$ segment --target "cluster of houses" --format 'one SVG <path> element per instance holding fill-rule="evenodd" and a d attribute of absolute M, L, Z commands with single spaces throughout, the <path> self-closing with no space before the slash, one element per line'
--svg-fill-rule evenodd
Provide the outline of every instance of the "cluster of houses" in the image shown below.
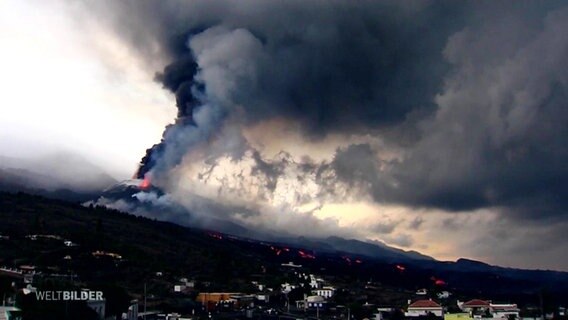
<path fill-rule="evenodd" d="M 336 289 L 332 286 L 326 283 L 326 281 L 320 276 L 313 274 L 308 274 L 295 271 L 294 272 L 298 279 L 299 285 L 292 285 L 288 283 L 282 284 L 281 293 L 287 294 L 298 286 L 303 286 L 305 282 L 308 282 L 311 295 L 306 294 L 302 300 L 295 301 L 296 309 L 301 310 L 316 309 L 316 310 L 328 308 L 328 301 L 335 293 Z M 296 265 L 292 262 L 284 263 L 281 266 L 289 268 L 300 268 L 302 265 Z"/>
<path fill-rule="evenodd" d="M 253 311 L 260 306 L 268 306 L 274 297 L 285 297 L 285 303 L 277 302 L 278 308 L 284 307 L 289 313 L 291 308 L 296 312 L 317 312 L 318 319 L 320 312 L 332 310 L 332 302 L 337 290 L 334 285 L 319 275 L 306 272 L 302 265 L 291 262 L 281 264 L 281 272 L 287 275 L 287 281 L 273 288 L 268 287 L 259 281 L 252 281 L 252 285 L 257 289 L 255 294 L 247 294 L 240 292 L 197 292 L 195 279 L 179 278 L 172 283 L 168 281 L 174 294 L 183 294 L 196 293 L 195 302 L 206 312 L 222 310 L 230 311 L 244 310 L 249 318 Z M 447 291 L 442 291 L 433 295 L 426 289 L 420 289 L 414 293 L 420 299 L 413 301 L 409 301 L 403 316 L 409 319 L 437 317 L 446 320 L 491 319 L 507 320 L 520 319 L 519 310 L 516 304 L 493 303 L 487 300 L 475 299 L 464 302 L 457 300 L 457 306 L 461 312 L 457 313 L 448 313 L 446 308 L 439 303 L 426 297 L 435 297 L 444 302 L 452 295 Z M 30 294 L 36 289 L 32 287 L 35 277 L 46 276 L 55 277 L 60 276 L 55 274 L 44 275 L 36 270 L 34 266 L 22 265 L 17 268 L 0 267 L 0 274 L 21 280 L 27 286 L 21 289 L 26 294 Z M 175 320 L 192 319 L 195 314 L 185 318 L 175 313 L 162 313 L 158 311 L 140 312 L 137 300 L 133 300 L 127 310 L 122 316 L 122 320 L 155 319 Z M 28 235 L 27 238 L 33 241 L 44 239 L 61 241 L 67 247 L 78 245 L 57 235 Z M 105 320 L 105 310 L 106 300 L 87 301 L 87 305 L 96 312 L 101 320 Z M 109 258 L 115 261 L 121 261 L 122 257 L 119 253 L 98 250 L 89 253 L 96 258 Z M 0 320 L 7 319 L 16 319 L 19 309 L 12 307 L 0 309 Z M 375 315 L 377 320 L 381 320 L 389 313 L 393 312 L 395 308 L 376 308 L 377 312 Z M 300 288 L 306 293 L 298 300 L 297 290 L 292 301 L 292 291 Z M 155 272 L 156 277 L 163 277 L 163 272 Z M 72 256 L 66 255 L 63 260 L 70 260 Z M 199 285 L 203 285 L 207 282 L 200 282 Z M 6 301 L 13 304 L 14 301 Z"/>
<path fill-rule="evenodd" d="M 461 313 L 445 314 L 444 309 L 440 304 L 430 299 L 423 299 L 412 302 L 410 300 L 405 316 L 410 318 L 423 317 L 431 315 L 449 320 L 455 320 L 469 318 L 481 318 L 504 319 L 519 319 L 519 313 L 520 311 L 516 304 L 497 304 L 487 300 L 475 299 L 464 302 L 458 300 L 457 305 L 462 312 Z"/>
<path fill-rule="evenodd" d="M 334 295 L 336 288 L 326 284 L 324 279 L 314 274 L 303 273 L 296 270 L 302 266 L 291 262 L 287 263 L 283 263 L 281 267 L 288 268 L 296 277 L 297 281 L 287 282 L 280 284 L 279 292 L 286 296 L 286 307 L 289 309 L 291 305 L 295 305 L 296 309 L 300 310 L 317 309 L 325 309 L 328 305 L 327 301 Z M 257 281 L 252 281 L 252 284 L 257 288 L 258 292 L 254 294 L 246 294 L 235 292 L 218 292 L 214 293 L 204 292 L 198 294 L 196 301 L 202 303 L 207 310 L 211 310 L 214 308 L 233 308 L 252 307 L 255 303 L 260 304 L 267 304 L 275 290 Z M 295 301 L 289 301 L 288 294 L 297 288 L 304 287 L 307 282 L 311 295 L 305 294 L 303 299 Z"/>

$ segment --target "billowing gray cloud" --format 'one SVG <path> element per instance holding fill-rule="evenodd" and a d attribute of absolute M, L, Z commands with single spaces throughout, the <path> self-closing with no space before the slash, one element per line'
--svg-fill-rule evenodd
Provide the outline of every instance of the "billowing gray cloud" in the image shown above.
<path fill-rule="evenodd" d="M 140 177 L 156 165 L 160 171 L 180 162 L 183 154 L 175 151 L 195 147 L 195 139 L 178 138 L 191 134 L 206 139 L 211 135 L 210 126 L 220 127 L 228 113 L 233 113 L 240 109 L 239 122 L 249 124 L 276 117 L 282 117 L 297 122 L 311 138 L 320 138 L 331 132 L 364 132 L 399 123 L 415 110 L 431 110 L 434 105 L 432 99 L 448 66 L 440 56 L 447 36 L 460 27 L 459 19 L 445 19 L 446 16 L 461 17 L 466 8 L 449 3 L 409 6 L 393 2 L 354 4 L 337 1 L 324 3 L 296 1 L 284 2 L 243 1 L 238 4 L 227 1 L 196 1 L 189 4 L 172 1 L 158 7 L 146 2 L 142 5 L 103 3 L 94 6 L 100 11 L 113 10 L 109 21 L 120 29 L 137 29 L 141 23 L 132 17 L 153 18 L 145 38 L 138 32 L 121 31 L 125 37 L 144 53 L 148 53 L 155 43 L 147 39 L 155 36 L 162 45 L 162 51 L 174 61 L 156 76 L 165 87 L 175 93 L 179 120 L 164 133 L 163 142 L 150 149 L 143 162 Z M 201 106 L 208 106 L 217 116 L 204 118 L 202 123 L 195 123 L 195 114 Z M 180 128 L 193 125 L 204 129 L 188 131 Z M 122 12 L 127 16 L 123 21 L 115 12 Z"/>
<path fill-rule="evenodd" d="M 403 159 L 384 164 L 388 169 L 377 170 L 377 155 L 364 145 L 354 145 L 339 152 L 334 161 L 346 172 L 337 176 L 350 182 L 366 180 L 370 186 L 369 190 L 378 200 L 459 211 L 495 206 L 508 208 L 509 213 L 535 218 L 550 215 L 563 215 L 567 212 L 568 147 L 565 143 L 568 132 L 567 60 L 568 38 L 559 34 L 567 26 L 568 9 L 558 9 L 547 14 L 538 26 L 526 26 L 524 21 L 510 17 L 479 28 L 466 28 L 450 37 L 443 56 L 454 66 L 446 77 L 440 93 L 436 96 L 437 110 L 432 116 L 421 121 L 421 138 L 407 150 Z"/>
<path fill-rule="evenodd" d="M 165 130 L 162 142 L 149 150 L 141 173 L 151 172 L 162 178 L 181 164 L 188 155 L 198 154 L 207 165 L 214 167 L 221 156 L 228 156 L 238 162 L 249 153 L 254 164 L 250 174 L 262 181 L 262 199 L 271 198 L 283 176 L 309 181 L 319 186 L 316 198 L 333 197 L 340 199 L 355 197 L 414 208 L 461 212 L 490 208 L 511 221 L 518 218 L 534 226 L 545 221 L 566 221 L 568 217 L 568 107 L 568 16 L 568 8 L 561 2 L 515 4 L 511 2 L 423 2 L 419 3 L 314 1 L 204 1 L 155 3 L 150 2 L 97 3 L 97 12 L 114 11 L 107 21 L 134 47 L 151 59 L 158 54 L 170 62 L 155 79 L 175 94 L 178 111 L 178 120 Z M 385 144 L 384 149 L 360 140 L 338 148 L 329 161 L 291 160 L 291 155 L 269 160 L 245 138 L 242 129 L 274 119 L 285 121 L 301 131 L 305 142 L 323 141 L 331 135 L 379 137 Z M 392 240 L 402 246 L 412 245 L 412 236 L 396 234 Z M 421 228 L 423 219 L 416 219 L 408 225 L 413 231 Z M 232 179 L 251 180 L 237 171 Z M 376 225 L 385 235 L 393 232 L 385 226 Z M 396 149 L 396 156 L 385 156 Z"/>

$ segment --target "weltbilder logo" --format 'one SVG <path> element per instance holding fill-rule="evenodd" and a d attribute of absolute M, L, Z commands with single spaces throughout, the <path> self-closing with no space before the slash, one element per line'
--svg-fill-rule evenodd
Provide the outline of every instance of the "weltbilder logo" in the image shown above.
<path fill-rule="evenodd" d="M 100 301 L 104 300 L 102 291 L 39 291 L 39 290 L 35 292 L 36 298 L 39 301 Z"/>

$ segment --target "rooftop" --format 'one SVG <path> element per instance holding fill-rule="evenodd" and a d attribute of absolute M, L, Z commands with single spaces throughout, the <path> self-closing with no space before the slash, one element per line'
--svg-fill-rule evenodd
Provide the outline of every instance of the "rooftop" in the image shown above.
<path fill-rule="evenodd" d="M 463 307 L 489 307 L 490 304 L 489 301 L 482 300 L 480 299 L 474 299 L 469 301 L 468 301 L 463 304 Z"/>
<path fill-rule="evenodd" d="M 408 308 L 441 308 L 441 306 L 437 303 L 435 301 L 429 300 L 418 300 L 411 304 L 410 304 Z"/>

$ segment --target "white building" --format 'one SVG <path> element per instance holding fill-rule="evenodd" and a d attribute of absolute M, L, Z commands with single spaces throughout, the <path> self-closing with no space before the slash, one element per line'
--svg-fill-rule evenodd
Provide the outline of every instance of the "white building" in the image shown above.
<path fill-rule="evenodd" d="M 309 296 L 304 298 L 304 300 L 300 300 L 296 301 L 296 305 L 298 309 L 305 309 L 303 310 L 312 309 L 322 309 L 326 307 L 327 305 L 326 299 L 320 296 Z"/>
<path fill-rule="evenodd" d="M 516 304 L 495 304 L 491 303 L 490 306 L 491 313 L 494 319 L 495 318 L 503 318 L 507 319 L 512 317 L 516 319 L 519 319 L 519 315 L 520 309 L 518 308 Z"/>
<path fill-rule="evenodd" d="M 321 288 L 322 284 L 323 286 L 324 280 L 321 278 L 320 278 L 313 274 L 310 274 L 309 276 L 309 280 L 310 280 L 309 284 L 312 289 L 316 289 Z"/>
<path fill-rule="evenodd" d="M 492 303 L 491 301 L 478 299 L 474 299 L 466 302 L 460 302 L 458 299 L 457 303 L 458 307 L 464 311 L 469 313 L 471 317 L 482 317 L 489 314 L 494 319 L 506 319 L 512 317 L 518 319 L 520 311 L 516 304 L 502 304 Z"/>
<path fill-rule="evenodd" d="M 323 288 L 315 290 L 313 290 L 313 292 L 315 295 L 323 297 L 327 299 L 332 297 L 334 295 L 335 289 L 336 288 L 330 287 L 323 287 Z"/>
<path fill-rule="evenodd" d="M 466 302 L 457 301 L 457 304 L 459 308 L 466 312 L 469 312 L 471 316 L 475 315 L 482 314 L 486 312 L 490 309 L 490 302 L 485 300 L 477 299 L 473 299 Z"/>
<path fill-rule="evenodd" d="M 438 317 L 443 317 L 443 310 L 442 306 L 435 302 L 431 300 L 418 300 L 408 306 L 407 312 L 405 313 L 406 317 L 415 317 L 426 316 L 431 313 Z"/>

